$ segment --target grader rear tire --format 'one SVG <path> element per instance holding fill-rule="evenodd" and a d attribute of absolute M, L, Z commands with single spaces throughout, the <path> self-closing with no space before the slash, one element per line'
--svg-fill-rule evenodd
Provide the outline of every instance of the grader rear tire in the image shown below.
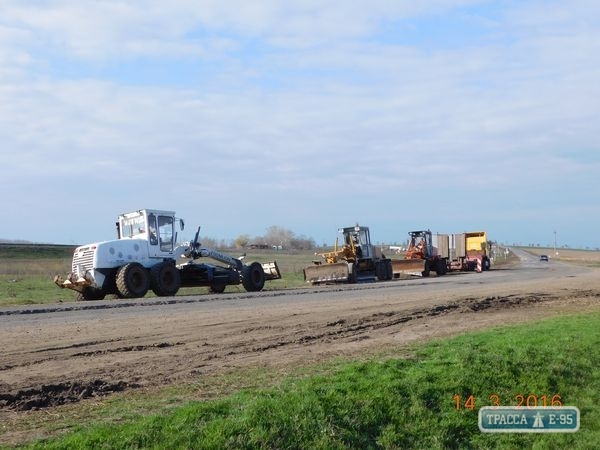
<path fill-rule="evenodd" d="M 242 275 L 242 283 L 244 288 L 249 292 L 254 292 L 262 290 L 264 286 L 265 280 L 264 271 L 261 264 L 257 262 L 253 262 L 247 267 L 245 269 Z"/>
<path fill-rule="evenodd" d="M 122 298 L 136 298 L 145 296 L 149 288 L 150 283 L 148 271 L 139 263 L 130 263 L 123 266 L 118 270 L 116 278 L 116 284 L 118 292 Z"/>
<path fill-rule="evenodd" d="M 166 262 L 161 262 L 150 269 L 150 285 L 153 292 L 158 296 L 175 296 L 181 285 L 181 278 L 179 270 L 175 266 L 174 264 Z"/>

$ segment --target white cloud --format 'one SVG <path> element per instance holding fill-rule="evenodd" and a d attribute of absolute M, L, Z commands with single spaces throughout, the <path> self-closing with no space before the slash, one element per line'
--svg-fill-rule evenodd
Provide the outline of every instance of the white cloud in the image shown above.
<path fill-rule="evenodd" d="M 354 222 L 357 209 L 381 221 L 412 222 L 415 216 L 404 217 L 405 208 L 422 208 L 424 225 L 435 229 L 441 209 L 447 214 L 439 228 L 482 211 L 459 211 L 458 206 L 496 202 L 518 216 L 512 202 L 533 210 L 544 200 L 538 184 L 540 175 L 556 181 L 549 193 L 586 191 L 577 201 L 582 206 L 597 189 L 593 183 L 598 164 L 579 155 L 599 152 L 596 125 L 598 114 L 599 39 L 594 2 L 515 2 L 501 8 L 490 2 L 440 0 L 421 4 L 391 1 L 359 2 L 275 2 L 171 1 L 126 2 L 122 1 L 83 2 L 63 1 L 42 2 L 5 1 L 0 7 L 0 135 L 4 168 L 0 188 L 44 198 L 51 209 L 52 198 L 68 196 L 75 209 L 108 201 L 119 210 L 156 206 L 180 210 L 196 205 L 202 212 L 220 211 L 208 225 L 229 238 L 241 232 L 234 224 L 261 230 L 272 224 L 319 228 L 320 240 L 337 216 Z M 441 37 L 425 34 L 439 24 L 454 30 L 464 23 L 474 28 L 450 45 Z M 23 215 L 23 198 L 10 203 L 10 213 Z M 269 205 L 270 216 L 261 219 L 255 211 Z M 34 238 L 0 230 L 0 237 Z M 97 217 L 96 223 L 110 223 L 111 217 Z M 107 204 L 93 214 L 109 214 Z M 297 228 L 298 233 L 310 235 L 313 230 Z M 392 28 L 394 37 L 380 37 Z M 392 213 L 378 214 L 383 206 Z M 560 178 L 568 172 L 568 183 Z"/>

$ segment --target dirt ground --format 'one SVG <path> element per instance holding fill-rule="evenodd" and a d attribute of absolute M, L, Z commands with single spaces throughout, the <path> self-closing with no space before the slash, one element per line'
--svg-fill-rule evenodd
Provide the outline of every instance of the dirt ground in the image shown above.
<path fill-rule="evenodd" d="M 3 347 L 0 362 L 0 444 L 15 443 L 24 438 L 19 423 L 37 411 L 51 412 L 54 408 L 108 395 L 114 392 L 192 382 L 202 376 L 224 373 L 239 369 L 261 367 L 281 369 L 330 360 L 337 357 L 359 357 L 404 347 L 408 344 L 484 328 L 535 320 L 543 317 L 600 310 L 600 269 L 566 271 L 558 269 L 543 275 L 513 277 L 510 273 L 467 274 L 455 277 L 404 282 L 394 281 L 364 286 L 334 286 L 255 294 L 191 297 L 126 304 L 87 302 L 83 307 L 58 305 L 42 308 L 0 310 L 0 341 Z"/>

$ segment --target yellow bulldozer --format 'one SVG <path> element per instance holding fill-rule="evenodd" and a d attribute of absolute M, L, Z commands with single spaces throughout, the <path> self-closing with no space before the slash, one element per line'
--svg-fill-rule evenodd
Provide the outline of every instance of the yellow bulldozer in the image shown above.
<path fill-rule="evenodd" d="M 391 280 L 393 276 L 392 262 L 382 254 L 381 250 L 371 244 L 369 228 L 358 224 L 352 227 L 341 228 L 337 230 L 342 234 L 344 244 L 339 248 L 339 237 L 335 243 L 334 251 L 315 254 L 322 259 L 312 261 L 313 265 L 304 268 L 304 280 L 314 285 L 329 283 L 350 283 Z"/>

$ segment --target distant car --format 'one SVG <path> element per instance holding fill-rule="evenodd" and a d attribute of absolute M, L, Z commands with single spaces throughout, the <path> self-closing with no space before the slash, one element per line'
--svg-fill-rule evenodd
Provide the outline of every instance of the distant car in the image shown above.
<path fill-rule="evenodd" d="M 548 262 L 549 261 L 549 257 L 546 255 L 540 255 L 539 259 L 540 261 L 544 261 Z"/>

